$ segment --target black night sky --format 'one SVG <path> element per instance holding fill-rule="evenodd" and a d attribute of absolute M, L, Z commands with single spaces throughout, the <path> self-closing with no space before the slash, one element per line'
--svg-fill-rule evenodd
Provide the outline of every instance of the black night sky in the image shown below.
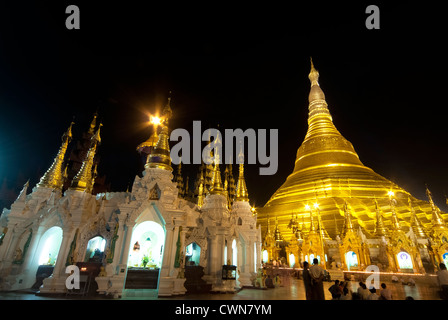
<path fill-rule="evenodd" d="M 3 3 L 0 8 L 0 180 L 18 193 L 27 178 L 33 187 L 53 161 L 61 142 L 61 136 L 75 116 L 74 139 L 86 130 L 96 110 L 103 124 L 98 173 L 106 176 L 112 191 L 124 191 L 138 172 L 139 158 L 134 148 L 152 134 L 145 113 L 161 109 L 171 89 L 174 116 L 170 126 L 191 130 L 193 120 L 201 120 L 203 128 L 279 128 L 279 170 L 275 176 L 258 176 L 258 165 L 246 165 L 246 179 L 251 201 L 261 207 L 293 170 L 296 152 L 307 131 L 310 55 L 320 73 L 320 82 L 337 128 L 354 146 L 363 163 L 421 199 L 425 199 L 425 182 L 429 186 L 439 207 L 447 212 L 444 194 L 448 194 L 446 94 L 447 85 L 446 26 L 441 8 L 376 3 L 380 9 L 380 30 L 368 30 L 365 26 L 367 3 L 303 6 L 299 3 L 257 2 L 250 6 L 225 2 L 188 3 L 181 6 L 170 2 L 142 4 L 127 1 L 122 3 L 76 1 Z M 65 8 L 71 4 L 80 6 L 81 30 L 67 30 Z M 184 175 L 190 173 L 190 182 L 196 176 L 196 167 L 184 166 Z"/>

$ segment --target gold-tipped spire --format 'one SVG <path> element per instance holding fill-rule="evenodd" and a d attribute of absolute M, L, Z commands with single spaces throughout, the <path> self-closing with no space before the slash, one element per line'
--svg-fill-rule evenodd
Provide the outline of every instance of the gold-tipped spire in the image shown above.
<path fill-rule="evenodd" d="M 392 185 L 391 188 L 389 192 L 388 191 L 390 207 L 392 215 L 391 217 L 392 223 L 392 229 L 395 230 L 401 230 L 401 226 L 396 213 L 396 204 L 397 202 L 395 198 L 394 197 L 394 193 L 392 190 Z"/>
<path fill-rule="evenodd" d="M 352 223 L 350 209 L 348 204 L 345 200 L 344 207 L 344 215 L 345 219 L 344 224 L 344 234 L 348 232 L 349 231 L 353 231 L 353 225 Z"/>
<path fill-rule="evenodd" d="M 278 220 L 279 219 L 275 218 L 275 223 L 274 238 L 276 242 L 277 243 L 282 241 L 283 239 L 278 227 Z"/>
<path fill-rule="evenodd" d="M 203 172 L 204 171 L 200 170 L 200 175 L 198 189 L 198 193 L 197 204 L 199 208 L 201 208 L 203 204 L 204 200 L 204 181 Z"/>
<path fill-rule="evenodd" d="M 248 202 L 249 198 L 245 180 L 244 173 L 244 164 L 240 162 L 239 167 L 239 174 L 236 191 L 236 201 L 244 201 Z"/>
<path fill-rule="evenodd" d="M 311 83 L 311 87 L 309 95 L 309 121 L 313 117 L 317 115 L 321 115 L 323 114 L 327 116 L 331 121 L 332 119 L 329 111 L 327 107 L 328 105 L 325 99 L 325 95 L 320 86 L 318 81 L 319 79 L 319 72 L 315 68 L 313 63 L 312 58 L 310 58 L 311 64 L 311 69 L 308 77 Z"/>
<path fill-rule="evenodd" d="M 386 236 L 387 236 L 387 229 L 385 228 L 383 218 L 376 199 L 375 197 L 375 203 L 376 219 L 375 232 L 374 232 L 377 237 Z"/>
<path fill-rule="evenodd" d="M 408 201 L 411 213 L 411 228 L 412 228 L 415 235 L 419 238 L 427 238 L 426 232 L 420 220 L 419 220 L 413 207 L 412 201 L 410 197 L 408 197 Z"/>
<path fill-rule="evenodd" d="M 93 135 L 96 125 L 96 120 L 98 116 L 98 113 L 96 112 L 95 111 L 93 119 L 90 125 L 88 132 L 88 134 Z"/>
<path fill-rule="evenodd" d="M 170 151 L 169 142 L 168 127 L 164 125 L 158 137 L 157 143 L 154 149 L 149 156 L 145 168 L 157 168 L 166 170 L 173 171 L 171 164 Z"/>
<path fill-rule="evenodd" d="M 219 166 L 218 161 L 215 161 L 215 164 L 213 174 L 213 185 L 210 191 L 211 194 L 224 194 L 224 190 L 223 188 L 221 174 Z"/>
<path fill-rule="evenodd" d="M 62 169 L 65 155 L 68 145 L 72 138 L 72 127 L 74 123 L 72 121 L 69 127 L 62 137 L 62 144 L 51 166 L 41 178 L 37 186 L 39 187 L 43 187 L 55 189 L 62 189 L 63 183 L 64 182 L 63 173 Z"/>
<path fill-rule="evenodd" d="M 170 149 L 169 145 L 168 122 L 172 115 L 172 111 L 170 105 L 171 97 L 169 97 L 167 104 L 164 109 L 162 113 L 162 127 L 161 131 L 158 136 L 158 140 L 153 150 L 149 156 L 146 165 L 145 163 L 145 168 L 157 168 L 166 170 L 173 171 L 171 164 Z"/>
<path fill-rule="evenodd" d="M 432 223 L 433 227 L 441 229 L 445 229 L 446 227 L 445 223 L 440 213 L 438 208 L 435 204 L 432 198 L 432 194 L 426 185 L 426 194 L 429 200 L 432 210 Z"/>
<path fill-rule="evenodd" d="M 70 189 L 73 189 L 79 191 L 92 192 L 94 182 L 96 173 L 95 174 L 96 168 L 94 168 L 94 160 L 96 153 L 97 148 L 101 141 L 100 132 L 102 126 L 101 122 L 96 132 L 92 137 L 90 147 L 86 157 L 79 171 L 73 179 Z"/>
<path fill-rule="evenodd" d="M 309 233 L 316 233 L 316 228 L 314 222 L 314 220 L 311 208 L 307 204 L 306 208 L 309 209 L 310 219 L 310 224 Z"/>

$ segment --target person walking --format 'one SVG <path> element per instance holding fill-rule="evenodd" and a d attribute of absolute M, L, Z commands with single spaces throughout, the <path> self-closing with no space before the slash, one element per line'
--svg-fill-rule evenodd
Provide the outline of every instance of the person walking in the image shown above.
<path fill-rule="evenodd" d="M 309 273 L 309 266 L 308 262 L 305 261 L 303 264 L 303 272 L 302 276 L 305 288 L 306 298 L 306 300 L 313 300 L 313 298 L 311 288 L 311 277 Z"/>
<path fill-rule="evenodd" d="M 313 266 L 309 268 L 309 273 L 311 277 L 311 289 L 314 300 L 325 300 L 325 296 L 323 286 L 324 271 L 322 267 L 319 266 L 318 258 L 314 258 L 313 262 Z"/>

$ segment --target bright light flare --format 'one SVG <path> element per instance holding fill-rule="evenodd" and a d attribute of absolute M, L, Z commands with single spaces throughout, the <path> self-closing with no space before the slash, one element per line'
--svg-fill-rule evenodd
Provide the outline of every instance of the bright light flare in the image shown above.
<path fill-rule="evenodd" d="M 161 124 L 162 123 L 162 119 L 156 116 L 152 116 L 151 114 L 150 119 L 150 123 L 154 125 L 155 126 L 157 126 Z"/>
<path fill-rule="evenodd" d="M 389 197 L 393 197 L 394 196 L 394 192 L 393 191 L 389 191 L 388 193 Z"/>
<path fill-rule="evenodd" d="M 317 203 L 315 203 L 314 206 L 315 208 L 319 208 L 319 204 Z"/>
<path fill-rule="evenodd" d="M 311 209 L 310 208 L 310 207 L 307 203 L 305 206 L 306 211 L 307 210 Z"/>

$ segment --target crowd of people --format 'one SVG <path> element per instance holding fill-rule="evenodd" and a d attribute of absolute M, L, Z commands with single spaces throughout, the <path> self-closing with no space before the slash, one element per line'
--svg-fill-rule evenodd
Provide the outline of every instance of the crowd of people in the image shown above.
<path fill-rule="evenodd" d="M 328 289 L 331 294 L 333 300 L 393 300 L 392 292 L 385 283 L 381 283 L 381 288 L 377 290 L 374 286 L 367 288 L 366 284 L 360 281 L 357 289 L 354 293 L 348 285 L 350 282 L 335 280 L 333 285 Z M 325 300 L 325 294 L 323 285 L 324 273 L 324 269 L 318 264 L 318 259 L 314 259 L 311 268 L 307 262 L 303 262 L 303 272 L 302 276 L 305 288 L 306 296 L 306 300 Z M 440 295 L 442 299 L 448 299 L 448 272 L 445 264 L 440 263 L 437 275 L 438 284 L 440 289 Z M 405 300 L 414 300 L 409 295 Z"/>

